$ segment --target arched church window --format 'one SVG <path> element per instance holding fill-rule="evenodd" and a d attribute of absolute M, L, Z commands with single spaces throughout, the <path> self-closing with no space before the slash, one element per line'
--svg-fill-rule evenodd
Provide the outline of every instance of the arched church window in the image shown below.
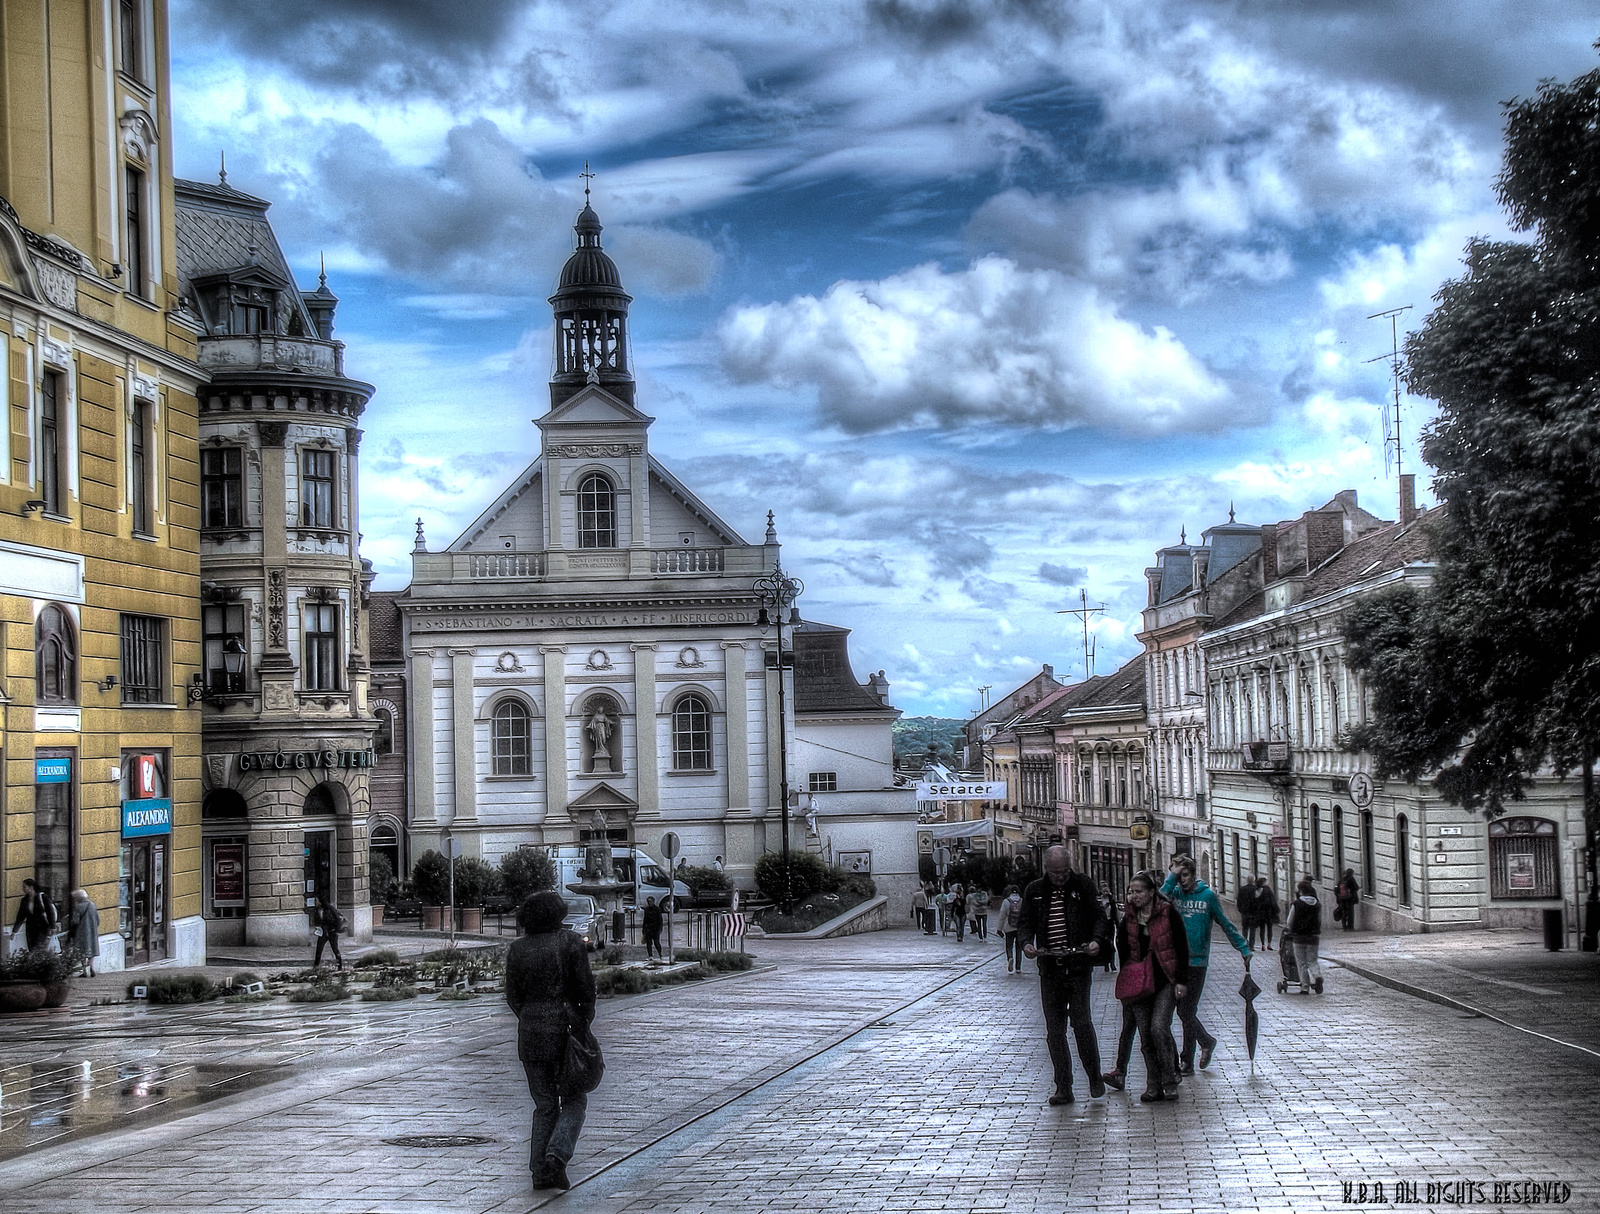
<path fill-rule="evenodd" d="M 702 696 L 690 693 L 679 700 L 673 709 L 673 770 L 710 770 L 712 766 L 712 718 L 709 706 Z"/>
<path fill-rule="evenodd" d="M 71 624 L 66 611 L 58 605 L 49 604 L 38 615 L 35 632 L 36 654 L 36 703 L 73 703 L 77 701 L 76 651 Z"/>
<path fill-rule="evenodd" d="M 611 482 L 600 473 L 592 473 L 582 478 L 577 497 L 578 544 L 579 548 L 613 548 L 617 546 L 616 511 L 616 494 Z"/>
<path fill-rule="evenodd" d="M 378 724 L 374 742 L 374 749 L 377 755 L 393 754 L 394 749 L 394 715 L 392 710 L 384 706 L 374 707 L 374 716 Z"/>
<path fill-rule="evenodd" d="M 508 699 L 499 704 L 495 709 L 492 720 L 492 773 L 497 776 L 520 776 L 530 774 L 531 734 L 531 717 L 526 707 L 518 700 Z"/>

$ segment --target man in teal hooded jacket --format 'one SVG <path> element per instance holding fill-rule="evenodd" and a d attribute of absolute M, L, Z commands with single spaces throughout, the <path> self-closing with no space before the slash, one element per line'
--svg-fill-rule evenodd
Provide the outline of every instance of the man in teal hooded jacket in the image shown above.
<path fill-rule="evenodd" d="M 1220 924 L 1234 946 L 1248 962 L 1253 953 L 1249 944 L 1228 918 L 1218 895 L 1197 877 L 1194 861 L 1189 855 L 1179 855 L 1172 861 L 1172 871 L 1160 891 L 1178 910 L 1185 925 L 1190 957 L 1190 974 L 1185 995 L 1178 1002 L 1177 1012 L 1184 1028 L 1180 1074 L 1194 1074 L 1196 1045 L 1199 1045 L 1199 1069 L 1208 1068 L 1217 1042 L 1198 1019 L 1197 1007 L 1205 985 L 1211 941 L 1212 922 Z"/>

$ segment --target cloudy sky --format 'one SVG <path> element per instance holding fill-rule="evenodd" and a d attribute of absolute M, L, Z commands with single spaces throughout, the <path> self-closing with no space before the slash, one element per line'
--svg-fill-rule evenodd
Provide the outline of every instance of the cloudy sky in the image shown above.
<path fill-rule="evenodd" d="M 441 548 L 534 456 L 551 360 L 547 298 L 570 245 L 585 159 L 595 167 L 595 203 L 630 292 L 641 407 L 656 417 L 651 449 L 750 540 L 776 510 L 787 566 L 806 580 L 805 614 L 853 628 L 858 674 L 884 667 L 907 714 L 969 715 L 984 685 L 1006 690 L 1045 663 L 1081 675 L 1081 646 L 1059 610 L 1087 593 L 1109 609 L 1098 627 L 1100 672 L 1134 654 L 1145 567 L 1157 548 L 1227 518 L 1260 523 L 1298 515 L 1347 487 L 1388 518 L 1397 489 L 1383 447 L 1388 326 L 1368 314 L 1411 303 L 1415 325 L 1472 234 L 1506 235 L 1493 198 L 1501 101 L 1594 67 L 1597 29 L 1576 4 L 1474 0 L 725 0 L 471 0 L 172 0 L 178 173 L 211 180 L 224 150 L 231 184 L 273 200 L 275 225 L 307 287 L 325 250 L 350 372 L 377 385 L 363 444 L 363 542 L 387 589 L 406 585 L 414 518 Z M 1405 400 L 1402 460 L 1411 467 L 1427 401 Z"/>

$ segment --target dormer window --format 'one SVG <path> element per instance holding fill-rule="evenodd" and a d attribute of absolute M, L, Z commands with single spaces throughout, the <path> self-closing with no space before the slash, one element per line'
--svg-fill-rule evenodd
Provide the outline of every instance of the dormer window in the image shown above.
<path fill-rule="evenodd" d="M 257 334 L 271 331 L 269 308 L 263 305 L 252 303 L 240 303 L 235 306 L 234 332 L 244 334 Z"/>

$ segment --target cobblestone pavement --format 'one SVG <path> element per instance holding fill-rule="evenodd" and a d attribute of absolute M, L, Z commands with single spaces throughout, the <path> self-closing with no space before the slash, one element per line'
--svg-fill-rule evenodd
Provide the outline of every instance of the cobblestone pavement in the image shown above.
<path fill-rule="evenodd" d="M 1092 1102 L 1080 1076 L 1077 1105 L 1051 1108 L 1034 977 L 1007 975 L 995 944 L 954 944 L 899 930 L 843 940 L 766 945 L 763 971 L 603 1004 L 597 1027 L 610 1062 L 570 1172 L 578 1186 L 564 1197 L 530 1191 L 526 1169 L 527 1098 L 514 1060 L 513 1021 L 498 1005 L 345 1008 L 362 1026 L 325 1024 L 291 1079 L 226 1097 L 182 1116 L 39 1149 L 0 1165 L 0 1212 L 17 1214 L 67 1210 L 386 1211 L 841 1211 L 1318 1210 L 1395 1208 L 1395 1181 L 1417 1184 L 1415 1209 L 1515 1209 L 1494 1197 L 1494 1182 L 1533 1180 L 1570 1184 L 1569 1209 L 1600 1210 L 1595 1090 L 1600 1060 L 1330 968 L 1325 997 L 1276 996 L 1263 972 L 1261 1041 L 1253 1076 L 1243 1053 L 1237 956 L 1221 951 L 1207 987 L 1208 1018 L 1222 1043 L 1211 1069 L 1185 1082 L 1177 1105 L 1141 1106 L 1138 1053 L 1130 1093 Z M 383 1139 L 418 1133 L 483 1135 L 481 1146 L 426 1150 L 388 1145 Z M 125 1048 L 223 1039 L 172 1023 L 125 1039 Z M 1108 1056 L 1118 1018 L 1108 979 L 1096 983 L 1097 1024 Z M 268 1018 L 218 1018 L 241 1046 Z M 1462 1201 L 1425 1201 L 1429 1182 L 1484 1185 L 1443 1194 Z M 1346 1203 L 1344 1184 L 1384 1184 L 1383 1204 L 1353 1188 Z M 27 1053 L 7 1025 L 8 1054 Z M 65 1034 L 47 1043 L 60 1056 Z"/>
<path fill-rule="evenodd" d="M 1322 954 L 1346 964 L 1359 973 L 1478 1010 L 1517 1026 L 1600 1053 L 1600 955 L 1572 950 L 1546 951 L 1541 933 L 1517 930 L 1491 930 L 1396 936 L 1336 931 L 1323 936 Z"/>

